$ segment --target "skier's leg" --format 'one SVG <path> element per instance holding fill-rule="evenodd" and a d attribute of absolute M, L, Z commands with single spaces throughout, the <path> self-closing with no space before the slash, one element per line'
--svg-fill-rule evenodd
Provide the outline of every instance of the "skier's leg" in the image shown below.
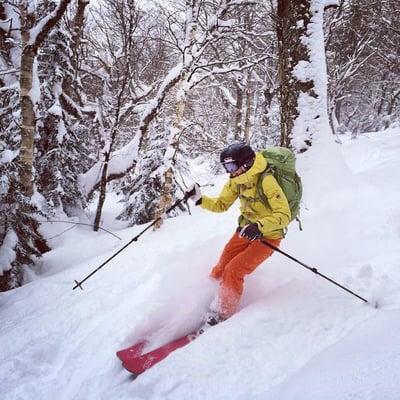
<path fill-rule="evenodd" d="M 238 233 L 235 232 L 234 234 L 225 246 L 223 251 L 217 264 L 213 268 L 210 274 L 214 279 L 221 279 L 226 265 L 236 256 L 250 245 L 250 242 L 246 239 L 240 237 Z"/>
<path fill-rule="evenodd" d="M 235 312 L 243 291 L 243 287 L 244 277 L 252 272 L 265 260 L 272 255 L 273 250 L 257 240 L 252 242 L 247 241 L 249 245 L 241 252 L 231 259 L 229 263 L 225 266 L 218 296 L 218 306 L 220 315 L 225 319 L 230 317 Z M 273 245 L 278 247 L 280 243 L 281 239 L 264 239 Z"/>

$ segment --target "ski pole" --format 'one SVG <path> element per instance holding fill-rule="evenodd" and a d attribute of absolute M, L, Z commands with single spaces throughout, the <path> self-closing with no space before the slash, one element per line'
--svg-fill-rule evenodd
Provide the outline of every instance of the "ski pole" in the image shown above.
<path fill-rule="evenodd" d="M 142 234 L 143 234 L 163 218 L 163 216 L 156 219 L 149 225 L 137 235 L 133 238 L 125 245 L 104 262 L 81 281 L 79 282 L 75 280 L 75 285 L 73 288 L 74 291 L 78 287 L 83 290 L 82 284 L 92 276 L 120 253 L 132 243 L 137 241 Z M 165 211 L 166 215 L 183 202 L 187 200 L 186 196 L 182 197 L 184 198 L 178 200 Z"/>
<path fill-rule="evenodd" d="M 299 264 L 305 268 L 318 275 L 339 287 L 368 304 L 372 305 L 369 301 L 340 284 L 323 274 L 318 271 L 317 268 L 311 267 L 302 262 L 285 252 L 281 250 L 277 247 L 263 240 L 260 240 L 263 244 L 280 253 Z"/>

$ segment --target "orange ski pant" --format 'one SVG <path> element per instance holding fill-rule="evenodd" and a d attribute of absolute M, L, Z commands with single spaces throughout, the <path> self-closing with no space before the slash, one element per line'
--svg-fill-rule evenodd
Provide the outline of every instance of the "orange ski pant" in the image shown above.
<path fill-rule="evenodd" d="M 225 246 L 222 254 L 218 262 L 212 270 L 210 275 L 214 278 L 221 281 L 218 296 L 218 311 L 222 318 L 226 319 L 235 313 L 238 304 L 243 291 L 244 277 L 252 272 L 265 260 L 272 255 L 274 250 L 263 244 L 258 240 L 250 241 L 242 237 L 236 232 Z M 270 239 L 264 238 L 262 239 L 277 247 L 278 247 L 282 239 Z"/>

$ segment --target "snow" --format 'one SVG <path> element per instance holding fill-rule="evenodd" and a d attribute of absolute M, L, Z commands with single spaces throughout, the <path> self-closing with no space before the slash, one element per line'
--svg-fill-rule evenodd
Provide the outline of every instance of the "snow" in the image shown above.
<path fill-rule="evenodd" d="M 55 18 L 60 8 L 60 4 L 58 4 L 56 8 L 50 13 L 43 18 L 32 28 L 31 28 L 29 33 L 30 35 L 28 45 L 32 45 L 36 42 L 38 37 L 41 33 L 45 27 L 45 26 L 51 19 Z M 33 13 L 37 10 L 33 9 L 32 12 Z M 33 6 L 34 2 L 33 3 L 32 1 L 31 6 Z"/>
<path fill-rule="evenodd" d="M 38 75 L 38 66 L 37 59 L 35 58 L 33 63 L 32 76 L 32 86 L 28 94 L 30 97 L 33 105 L 37 104 L 40 99 L 40 83 Z"/>
<path fill-rule="evenodd" d="M 10 269 L 11 263 L 15 260 L 16 254 L 14 249 L 18 241 L 17 236 L 13 230 L 9 230 L 5 236 L 2 246 L 0 248 L 0 274 L 2 274 L 6 271 Z"/>
<path fill-rule="evenodd" d="M 398 379 L 398 369 L 392 367 L 400 364 L 400 352 L 398 334 L 400 327 L 398 310 L 382 310 L 379 314 L 356 327 L 348 336 L 312 359 L 291 378 L 270 392 L 263 395 L 262 399 L 275 397 L 283 400 L 288 399 L 292 400 L 303 399 L 302 393 L 307 392 L 308 398 L 329 400 L 346 399 L 397 399 L 399 386 Z M 382 327 L 391 327 L 383 331 Z M 368 362 L 365 362 L 366 355 L 368 355 Z M 314 380 L 317 375 L 319 380 Z"/>
<path fill-rule="evenodd" d="M 231 93 L 229 89 L 224 86 L 221 86 L 220 88 L 221 92 L 226 100 L 228 101 L 231 106 L 235 106 L 236 105 L 236 101 L 232 94 Z"/>
<path fill-rule="evenodd" d="M 49 114 L 53 114 L 53 115 L 61 117 L 62 115 L 62 109 L 58 101 L 57 101 L 47 110 Z"/>
<path fill-rule="evenodd" d="M 294 400 L 357 399 L 397 399 L 400 387 L 397 376 L 400 365 L 399 311 L 400 255 L 398 249 L 400 233 L 400 185 L 397 175 L 400 165 L 400 127 L 378 133 L 366 133 L 355 140 L 343 135 L 342 146 L 323 140 L 298 157 L 298 167 L 304 182 L 305 194 L 302 214 L 303 232 L 293 223 L 280 248 L 371 301 L 379 300 L 380 308 L 375 309 L 277 253 L 248 277 L 239 311 L 229 320 L 211 329 L 191 344 L 177 351 L 135 380 L 123 369 L 115 355 L 116 351 L 141 339 L 149 338 L 148 350 L 195 329 L 214 297 L 217 286 L 207 275 L 235 227 L 238 209 L 236 205 L 226 213 L 216 214 L 191 206 L 192 214 L 166 220 L 161 230 L 147 232 L 85 283 L 83 291 L 72 291 L 73 281 L 82 279 L 142 230 L 144 226 L 127 228 L 112 218 L 120 212 L 116 196 L 108 196 L 103 226 L 114 230 L 122 241 L 105 232 L 93 233 L 89 227 L 80 226 L 58 235 L 71 225 L 51 224 L 43 227 L 53 249 L 41 261 L 42 274 L 21 288 L 0 294 L 2 321 L 0 328 L 0 398 L 5 400 L 18 399 L 174 399 Z M 211 178 L 206 162 L 193 164 L 193 178 L 201 184 L 214 180 L 217 186 L 205 189 L 210 193 L 218 193 L 226 177 Z"/>
<path fill-rule="evenodd" d="M 117 150 L 113 153 L 108 164 L 108 175 L 119 174 L 123 171 L 129 170 L 137 156 L 138 152 L 139 134 L 137 133 L 134 138 L 128 144 Z M 100 180 L 103 165 L 102 162 L 98 162 L 86 172 L 79 177 L 79 181 L 84 193 L 88 196 Z"/>
<path fill-rule="evenodd" d="M 46 200 L 42 194 L 38 192 L 36 186 L 34 186 L 33 194 L 32 195 L 30 200 L 31 204 L 39 210 L 45 210 L 47 206 L 47 204 Z"/>
<path fill-rule="evenodd" d="M 9 163 L 13 161 L 14 159 L 18 154 L 18 152 L 7 149 L 3 149 L 5 150 L 1 150 L 0 157 L 0 163 Z"/>
<path fill-rule="evenodd" d="M 237 23 L 237 21 L 235 19 L 225 20 L 220 19 L 217 21 L 218 27 L 223 27 L 230 28 L 234 27 Z"/>
<path fill-rule="evenodd" d="M 63 142 L 65 136 L 68 133 L 64 122 L 63 119 L 60 119 L 57 124 L 57 142 L 61 145 Z"/>

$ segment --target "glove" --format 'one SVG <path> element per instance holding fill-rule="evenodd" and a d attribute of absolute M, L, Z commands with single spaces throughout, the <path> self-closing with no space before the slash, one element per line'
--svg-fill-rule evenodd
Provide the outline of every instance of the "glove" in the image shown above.
<path fill-rule="evenodd" d="M 185 193 L 184 197 L 186 201 L 190 198 L 193 202 L 197 205 L 201 203 L 202 194 L 201 193 L 200 186 L 196 183 L 193 184 L 193 185 L 189 187 L 189 188 Z"/>
<path fill-rule="evenodd" d="M 262 237 L 262 233 L 260 232 L 257 224 L 255 223 L 250 223 L 252 224 L 245 225 L 240 231 L 239 236 L 247 239 L 251 241 L 253 241 Z"/>

